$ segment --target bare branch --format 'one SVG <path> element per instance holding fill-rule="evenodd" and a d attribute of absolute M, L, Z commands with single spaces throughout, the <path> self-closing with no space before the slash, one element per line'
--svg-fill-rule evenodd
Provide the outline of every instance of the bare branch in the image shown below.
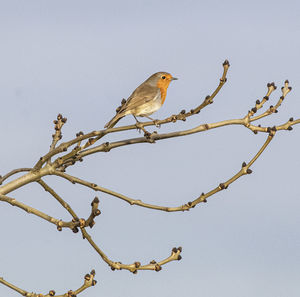
<path fill-rule="evenodd" d="M 23 296 L 30 297 L 53 297 L 51 296 L 60 297 L 74 297 L 76 296 L 88 288 L 92 286 L 95 286 L 97 282 L 94 278 L 95 274 L 95 270 L 92 270 L 90 273 L 85 275 L 83 285 L 76 290 L 74 291 L 71 290 L 64 294 L 60 295 L 55 295 L 55 291 L 54 290 L 50 290 L 48 294 L 44 295 L 45 294 L 31 293 L 25 290 L 19 288 L 0 277 L 0 283 L 14 290 Z"/>
<path fill-rule="evenodd" d="M 32 170 L 32 168 L 17 168 L 19 169 L 15 169 L 6 174 L 2 177 L 1 175 L 0 178 L 0 185 L 8 178 L 13 175 L 21 172 L 27 172 Z"/>
<path fill-rule="evenodd" d="M 33 214 L 57 226 L 57 228 L 60 232 L 63 228 L 67 228 L 74 229 L 74 227 L 78 227 L 80 225 L 79 222 L 75 222 L 73 221 L 67 222 L 57 219 L 54 218 L 40 211 L 21 202 L 16 200 L 16 199 L 8 197 L 8 196 L 0 194 L 0 201 L 6 202 L 23 210 L 27 212 L 28 213 Z"/>
<path fill-rule="evenodd" d="M 150 264 L 143 265 L 142 266 L 140 262 L 135 262 L 132 264 L 123 264 L 120 262 L 114 262 L 109 259 L 106 255 L 95 243 L 85 229 L 86 228 L 82 228 L 81 230 L 84 237 L 92 246 L 105 262 L 110 266 L 112 270 L 120 270 L 124 269 L 134 273 L 137 273 L 138 270 L 148 270 L 159 271 L 161 270 L 161 266 L 175 260 L 179 260 L 182 258 L 180 254 L 181 254 L 182 249 L 181 247 L 177 248 L 173 248 L 170 256 L 165 259 L 160 261 L 160 262 L 151 261 Z"/>
<path fill-rule="evenodd" d="M 232 177 L 225 182 L 220 184 L 215 188 L 207 193 L 206 194 L 202 193 L 200 197 L 199 197 L 193 201 L 177 207 L 173 207 L 159 206 L 145 203 L 140 200 L 136 200 L 128 197 L 122 194 L 118 193 L 97 185 L 97 184 L 83 180 L 65 173 L 64 172 L 54 171 L 53 174 L 61 177 L 73 183 L 73 184 L 77 183 L 97 191 L 103 192 L 109 194 L 129 203 L 131 205 L 135 205 L 147 208 L 152 209 L 169 212 L 173 212 L 189 210 L 189 209 L 202 202 L 206 202 L 206 198 L 207 198 L 224 189 L 227 189 L 229 185 L 242 176 L 248 174 L 252 172 L 250 168 L 262 153 L 274 137 L 276 130 L 271 130 L 267 139 L 262 146 L 255 156 L 252 158 L 248 164 L 244 163 L 241 170 Z"/>

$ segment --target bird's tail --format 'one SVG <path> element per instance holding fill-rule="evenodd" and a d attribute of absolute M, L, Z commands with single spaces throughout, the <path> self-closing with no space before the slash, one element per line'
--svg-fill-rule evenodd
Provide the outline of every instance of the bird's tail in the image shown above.
<path fill-rule="evenodd" d="M 117 123 L 120 119 L 124 117 L 124 115 L 120 114 L 116 114 L 115 117 L 114 117 L 103 127 L 106 128 L 113 128 Z"/>

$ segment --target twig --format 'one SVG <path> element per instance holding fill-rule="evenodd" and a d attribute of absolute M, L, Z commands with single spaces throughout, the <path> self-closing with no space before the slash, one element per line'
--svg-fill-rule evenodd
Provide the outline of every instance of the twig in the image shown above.
<path fill-rule="evenodd" d="M 188 210 L 196 205 L 201 202 L 206 202 L 206 198 L 207 198 L 220 191 L 227 188 L 228 186 L 240 177 L 246 174 L 250 174 L 252 172 L 250 168 L 252 165 L 262 153 L 271 141 L 275 134 L 276 130 L 271 130 L 267 139 L 258 152 L 248 164 L 244 163 L 241 170 L 232 177 L 225 182 L 220 184 L 215 188 L 206 194 L 202 193 L 200 197 L 191 202 L 189 202 L 181 206 L 175 207 L 170 207 L 154 205 L 145 203 L 140 200 L 133 199 L 121 194 L 97 185 L 97 184 L 83 180 L 65 173 L 64 172 L 54 171 L 53 174 L 61 177 L 73 183 L 73 184 L 77 183 L 92 189 L 95 191 L 99 191 L 116 197 L 122 200 L 127 202 L 131 205 L 135 205 L 151 209 L 169 212 L 173 212 L 182 211 Z"/>
<path fill-rule="evenodd" d="M 45 294 L 31 293 L 25 290 L 19 288 L 0 277 L 0 283 L 14 290 L 23 296 L 28 297 L 53 297 L 51 296 L 60 297 L 74 297 L 76 296 L 88 288 L 92 286 L 95 286 L 97 282 L 94 278 L 95 274 L 95 270 L 91 270 L 90 274 L 86 274 L 84 278 L 84 284 L 76 290 L 74 291 L 71 290 L 64 294 L 60 295 L 55 295 L 55 291 L 54 290 L 50 290 L 48 294 L 44 295 Z"/>
<path fill-rule="evenodd" d="M 67 228 L 74 229 L 74 227 L 78 227 L 80 225 L 79 222 L 75 222 L 73 221 L 67 222 L 57 219 L 54 218 L 40 211 L 21 202 L 16 200 L 16 199 L 8 197 L 8 196 L 0 194 L 0 201 L 6 202 L 23 210 L 27 212 L 28 213 L 33 214 L 55 225 L 56 225 L 58 230 L 61 231 L 62 228 Z"/>
<path fill-rule="evenodd" d="M 5 176 L 0 176 L 0 185 L 8 178 L 13 175 L 21 172 L 27 172 L 32 170 L 32 168 L 17 168 L 19 169 L 15 169 L 4 175 Z"/>
<path fill-rule="evenodd" d="M 182 249 L 181 247 L 177 248 L 173 248 L 170 256 L 163 260 L 157 263 L 155 261 L 151 261 L 150 264 L 143 265 L 142 266 L 140 262 L 135 262 L 131 264 L 123 264 L 120 262 L 114 262 L 109 259 L 106 255 L 96 244 L 92 239 L 91 237 L 83 227 L 81 231 L 83 235 L 88 241 L 91 245 L 106 263 L 110 266 L 112 270 L 120 270 L 124 269 L 134 273 L 137 273 L 138 270 L 148 270 L 159 271 L 161 270 L 161 266 L 175 260 L 181 260 L 181 253 Z"/>
<path fill-rule="evenodd" d="M 49 163 L 52 157 L 58 154 L 66 151 L 71 146 L 83 140 L 95 137 L 92 142 L 94 143 L 100 139 L 104 136 L 110 133 L 121 132 L 121 131 L 132 130 L 137 128 L 136 124 L 132 125 L 112 128 L 98 131 L 94 131 L 84 135 L 82 133 L 75 138 L 67 142 L 63 143 L 56 147 L 57 140 L 54 145 L 52 142 L 50 150 L 46 155 L 42 156 L 33 168 L 36 171 L 42 167 L 45 162 Z M 143 127 L 147 126 L 160 125 L 178 121 L 176 120 L 181 120 L 185 121 L 187 117 L 197 114 L 206 106 L 212 103 L 215 96 L 216 96 L 227 80 L 226 76 L 229 68 L 229 63 L 226 59 L 223 65 L 223 73 L 219 84 L 214 92 L 210 96 L 208 95 L 201 104 L 187 113 L 183 110 L 177 115 L 173 115 L 163 120 L 159 121 L 151 121 L 142 123 Z M 54 135 L 55 139 L 57 139 L 60 137 Z M 81 148 L 85 150 L 85 147 Z"/>

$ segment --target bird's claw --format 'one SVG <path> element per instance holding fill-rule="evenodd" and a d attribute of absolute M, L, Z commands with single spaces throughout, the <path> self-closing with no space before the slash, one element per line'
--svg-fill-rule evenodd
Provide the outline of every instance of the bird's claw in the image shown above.
<path fill-rule="evenodd" d="M 153 121 L 156 127 L 159 128 L 161 127 L 161 124 L 159 124 L 159 119 L 158 121 L 157 119 Z"/>

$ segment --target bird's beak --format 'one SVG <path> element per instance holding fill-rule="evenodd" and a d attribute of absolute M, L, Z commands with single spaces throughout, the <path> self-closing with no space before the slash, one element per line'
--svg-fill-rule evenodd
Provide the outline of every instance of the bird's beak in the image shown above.
<path fill-rule="evenodd" d="M 174 77 L 172 77 L 171 80 L 178 80 L 178 78 Z"/>

